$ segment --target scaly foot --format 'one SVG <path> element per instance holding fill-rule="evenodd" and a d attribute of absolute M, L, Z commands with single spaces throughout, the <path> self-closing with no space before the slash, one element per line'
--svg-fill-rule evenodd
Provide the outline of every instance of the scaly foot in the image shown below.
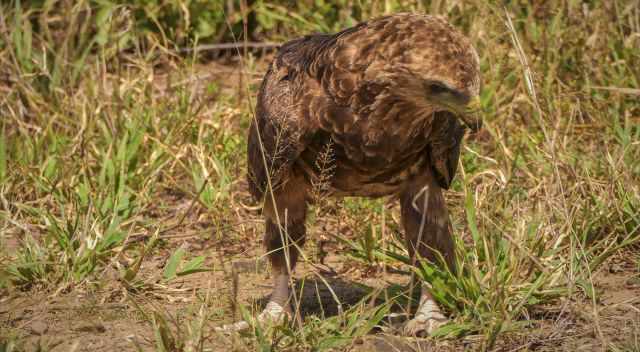
<path fill-rule="evenodd" d="M 267 324 L 270 325 L 277 325 L 282 323 L 287 317 L 291 317 L 289 311 L 276 302 L 270 301 L 262 312 L 258 316 L 256 319 L 258 324 L 263 325 Z M 231 324 L 227 324 L 219 327 L 215 327 L 215 331 L 225 333 L 240 332 L 248 330 L 251 328 L 251 324 L 244 320 Z"/>
<path fill-rule="evenodd" d="M 404 331 L 403 332 L 405 336 L 418 336 L 422 337 L 430 335 L 437 329 L 447 323 L 448 319 L 441 312 L 437 304 L 428 293 L 423 293 L 420 305 L 413 319 L 409 320 L 404 327 Z"/>

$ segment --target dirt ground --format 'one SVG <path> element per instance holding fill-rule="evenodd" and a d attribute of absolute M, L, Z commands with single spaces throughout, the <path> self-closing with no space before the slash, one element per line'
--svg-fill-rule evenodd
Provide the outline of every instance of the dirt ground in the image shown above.
<path fill-rule="evenodd" d="M 155 350 L 154 331 L 150 322 L 144 315 L 154 311 L 163 312 L 170 322 L 178 327 L 185 318 L 193 315 L 199 301 L 206 301 L 210 312 L 205 329 L 210 332 L 208 339 L 214 351 L 228 349 L 229 338 L 213 332 L 213 327 L 234 319 L 227 313 L 234 309 L 233 296 L 239 303 L 252 305 L 257 309 L 264 304 L 270 285 L 264 261 L 255 261 L 261 251 L 260 241 L 256 240 L 247 247 L 224 246 L 214 241 L 197 238 L 173 239 L 166 247 L 166 253 L 160 253 L 143 264 L 142 277 L 157 278 L 172 248 L 179 246 L 187 247 L 195 254 L 206 255 L 214 268 L 213 272 L 195 274 L 173 282 L 168 287 L 156 281 L 138 295 L 126 294 L 116 278 L 107 287 L 100 287 L 84 292 L 70 287 L 56 292 L 14 292 L 4 295 L 0 301 L 0 325 L 4 331 L 11 331 L 24 345 L 26 351 L 118 351 Z M 634 267 L 620 257 L 609 262 L 594 278 L 598 298 L 594 301 L 581 294 L 575 294 L 576 300 L 563 300 L 554 305 L 541 307 L 531 315 L 532 327 L 526 333 L 503 334 L 495 350 L 500 351 L 534 350 L 539 351 L 587 351 L 608 350 L 607 344 L 636 346 L 640 335 L 640 281 L 633 273 Z M 366 287 L 383 287 L 390 282 L 405 283 L 408 279 L 406 275 L 361 271 L 340 254 L 330 254 L 325 261 L 327 270 L 322 274 L 345 307 L 358 302 L 367 292 Z M 436 349 L 445 351 L 472 350 L 480 347 L 472 335 L 459 340 L 437 341 L 401 337 L 378 331 L 363 339 L 356 339 L 350 349 L 354 351 L 415 351 Z M 302 265 L 297 275 L 298 289 L 302 281 L 306 284 L 302 295 L 301 312 L 303 317 L 309 314 L 336 315 L 338 310 L 336 303 L 322 282 L 309 269 L 309 265 Z M 107 269 L 103 275 L 116 275 L 114 269 Z"/>

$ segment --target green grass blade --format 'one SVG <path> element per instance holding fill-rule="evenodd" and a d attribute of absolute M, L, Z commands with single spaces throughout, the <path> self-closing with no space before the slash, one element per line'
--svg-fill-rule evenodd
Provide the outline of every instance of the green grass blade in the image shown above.
<path fill-rule="evenodd" d="M 178 248 L 171 256 L 168 261 L 164 269 L 163 275 L 165 280 L 170 280 L 176 277 L 177 273 L 178 267 L 185 253 L 185 252 L 182 248 Z"/>

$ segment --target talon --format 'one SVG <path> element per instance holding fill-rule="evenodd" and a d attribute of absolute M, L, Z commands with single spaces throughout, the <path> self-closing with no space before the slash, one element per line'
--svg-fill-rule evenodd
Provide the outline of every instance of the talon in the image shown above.
<path fill-rule="evenodd" d="M 286 318 L 290 318 L 289 312 L 279 304 L 275 302 L 269 302 L 263 311 L 257 316 L 256 321 L 261 325 L 278 325 L 284 322 Z M 242 332 L 250 329 L 252 325 L 248 322 L 243 320 L 235 323 L 222 325 L 214 328 L 215 331 L 223 333 Z"/>
<path fill-rule="evenodd" d="M 285 319 L 285 317 L 290 318 L 290 315 L 286 309 L 276 302 L 270 301 L 265 308 L 258 317 L 258 321 L 262 323 L 270 323 L 276 325 L 282 323 Z"/>
<path fill-rule="evenodd" d="M 436 330 L 447 323 L 448 319 L 443 315 L 438 306 L 426 289 L 423 286 L 423 291 L 421 297 L 421 302 L 414 318 L 407 322 L 404 328 L 404 336 L 413 336 L 424 337 L 432 334 Z"/>
<path fill-rule="evenodd" d="M 417 316 L 406 323 L 405 327 L 403 332 L 405 336 L 410 336 L 425 337 L 430 335 L 436 330 L 447 323 L 448 319 L 441 314 L 439 313 L 430 317 L 426 317 L 425 315 L 421 315 Z"/>

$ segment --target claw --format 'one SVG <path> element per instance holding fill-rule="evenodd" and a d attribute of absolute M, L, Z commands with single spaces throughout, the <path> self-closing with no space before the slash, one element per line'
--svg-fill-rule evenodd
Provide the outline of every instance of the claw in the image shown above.
<path fill-rule="evenodd" d="M 435 301 L 431 297 L 429 294 L 423 293 L 420 305 L 413 319 L 407 322 L 403 331 L 405 336 L 418 336 L 422 337 L 430 335 L 437 329 L 447 323 L 448 319 L 443 315 Z"/>
<path fill-rule="evenodd" d="M 428 316 L 423 314 L 417 315 L 412 319 L 408 321 L 404 327 L 403 332 L 405 336 L 412 336 L 425 337 L 430 335 L 436 330 L 447 323 L 448 319 L 438 312 L 439 313 Z"/>
<path fill-rule="evenodd" d="M 260 313 L 256 319 L 259 324 L 278 325 L 285 321 L 286 318 L 290 316 L 289 312 L 279 304 L 271 301 L 267 305 L 264 310 Z M 248 322 L 243 320 L 235 323 L 222 325 L 214 328 L 215 331 L 223 333 L 227 333 L 240 332 L 248 330 L 253 326 Z"/>

